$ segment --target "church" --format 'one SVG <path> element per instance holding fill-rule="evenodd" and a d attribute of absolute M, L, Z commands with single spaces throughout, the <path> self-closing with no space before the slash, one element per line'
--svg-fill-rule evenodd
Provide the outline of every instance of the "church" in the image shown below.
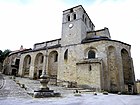
<path fill-rule="evenodd" d="M 133 64 L 133 60 L 131 57 L 131 45 L 117 40 L 112 40 L 108 28 L 104 28 L 99 30 L 95 30 L 95 26 L 86 12 L 82 6 L 80 5 L 63 11 L 62 28 L 61 38 L 59 39 L 52 40 L 39 43 L 35 43 L 33 49 L 28 50 L 20 52 L 20 56 L 18 72 L 18 76 L 25 77 L 32 79 L 39 79 L 42 73 L 44 66 L 46 66 L 46 71 L 50 78 L 49 84 L 70 87 L 77 87 L 90 88 L 95 89 L 100 91 L 103 90 L 110 92 L 129 92 L 133 93 L 136 92 L 135 80 L 135 76 Z M 46 56 L 47 60 L 45 62 L 44 58 Z"/>

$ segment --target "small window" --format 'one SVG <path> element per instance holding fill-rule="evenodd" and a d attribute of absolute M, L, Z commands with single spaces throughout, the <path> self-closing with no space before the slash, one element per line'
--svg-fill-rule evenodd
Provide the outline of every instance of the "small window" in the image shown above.
<path fill-rule="evenodd" d="M 82 19 L 84 22 L 84 15 L 83 13 Z"/>
<path fill-rule="evenodd" d="M 85 17 L 85 23 L 87 26 L 87 19 Z"/>
<path fill-rule="evenodd" d="M 93 70 L 92 69 L 91 65 L 89 65 L 89 71 Z"/>
<path fill-rule="evenodd" d="M 76 18 L 76 14 L 74 14 L 73 17 L 74 21 Z"/>
<path fill-rule="evenodd" d="M 67 60 L 68 58 L 68 49 L 67 49 L 64 54 L 64 60 Z"/>
<path fill-rule="evenodd" d="M 31 57 L 29 57 L 28 60 L 28 64 L 32 63 L 31 62 Z"/>
<path fill-rule="evenodd" d="M 91 27 L 91 22 L 89 20 L 89 27 Z"/>
<path fill-rule="evenodd" d="M 42 54 L 41 58 L 40 63 L 43 63 L 44 56 Z"/>
<path fill-rule="evenodd" d="M 58 60 L 58 54 L 55 54 L 54 58 L 54 62 L 57 62 Z"/>
<path fill-rule="evenodd" d="M 67 15 L 67 21 L 70 21 L 70 15 Z"/>
<path fill-rule="evenodd" d="M 95 52 L 91 50 L 88 52 L 88 59 L 94 59 L 95 57 Z"/>
<path fill-rule="evenodd" d="M 93 24 L 91 24 L 91 30 L 93 30 Z"/>
<path fill-rule="evenodd" d="M 16 59 L 15 64 L 15 65 L 19 65 L 20 59 Z"/>

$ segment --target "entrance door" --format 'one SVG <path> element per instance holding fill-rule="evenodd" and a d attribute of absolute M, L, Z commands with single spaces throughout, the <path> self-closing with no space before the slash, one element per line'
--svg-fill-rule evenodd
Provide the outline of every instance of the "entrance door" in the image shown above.
<path fill-rule="evenodd" d="M 42 75 L 42 70 L 39 70 L 39 74 L 38 77 L 40 80 L 40 76 Z"/>
<path fill-rule="evenodd" d="M 131 93 L 132 93 L 132 85 L 130 84 L 128 84 L 128 92 Z"/>
<path fill-rule="evenodd" d="M 17 70 L 16 69 L 12 69 L 12 75 L 16 76 L 17 72 Z"/>

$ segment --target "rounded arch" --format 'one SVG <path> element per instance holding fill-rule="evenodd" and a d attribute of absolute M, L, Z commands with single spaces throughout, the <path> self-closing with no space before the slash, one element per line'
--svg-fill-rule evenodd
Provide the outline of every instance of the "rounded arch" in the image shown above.
<path fill-rule="evenodd" d="M 68 22 L 69 20 L 70 22 L 70 15 L 69 14 L 66 16 Z"/>
<path fill-rule="evenodd" d="M 68 58 L 68 49 L 66 49 L 64 53 L 64 60 L 66 60 L 67 62 Z"/>
<path fill-rule="evenodd" d="M 30 55 L 26 55 L 24 58 L 23 65 L 23 73 L 24 77 L 29 77 L 29 73 L 31 61 L 31 56 Z"/>
<path fill-rule="evenodd" d="M 84 50 L 84 54 L 85 58 L 92 59 L 92 58 L 96 58 L 97 56 L 97 49 L 93 47 L 89 47 Z"/>
<path fill-rule="evenodd" d="M 123 70 L 124 84 L 127 85 L 131 84 L 132 86 L 133 82 L 133 78 L 132 80 L 133 75 L 131 67 L 131 56 L 130 58 L 129 54 L 127 50 L 123 48 L 121 51 L 122 62 Z"/>
<path fill-rule="evenodd" d="M 35 64 L 42 64 L 43 63 L 43 59 L 44 59 L 43 53 L 38 53 L 35 58 Z"/>
<path fill-rule="evenodd" d="M 42 74 L 43 64 L 44 57 L 43 53 L 39 52 L 40 53 L 36 54 L 35 58 L 34 67 L 34 78 L 36 79 L 40 78 L 41 74 Z"/>
<path fill-rule="evenodd" d="M 56 85 L 57 81 L 57 77 L 58 65 L 58 52 L 55 50 L 50 52 L 48 58 L 49 56 L 48 61 L 48 72 L 50 76 L 50 79 L 53 80 L 49 83 Z"/>
<path fill-rule="evenodd" d="M 119 84 L 119 79 L 118 75 L 119 73 L 117 69 L 117 68 L 116 64 L 117 66 L 116 61 L 117 63 L 116 54 L 116 48 L 113 46 L 108 46 L 108 51 L 107 49 L 108 54 L 107 52 L 108 61 L 107 59 L 108 65 L 109 79 L 110 86 L 110 90 L 111 92 L 115 92 L 119 91 L 118 88 L 119 90 L 118 86 L 119 86 L 118 82 Z"/>

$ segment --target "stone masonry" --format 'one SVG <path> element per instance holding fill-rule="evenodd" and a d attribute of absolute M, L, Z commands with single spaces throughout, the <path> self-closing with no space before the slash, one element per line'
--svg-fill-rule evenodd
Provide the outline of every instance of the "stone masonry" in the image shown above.
<path fill-rule="evenodd" d="M 100 91 L 103 90 L 111 92 L 123 92 L 134 93 L 136 92 L 135 77 L 133 65 L 133 60 L 131 57 L 131 45 L 117 40 L 112 40 L 108 28 L 104 28 L 99 30 L 95 30 L 95 26 L 84 9 L 81 5 L 63 11 L 62 30 L 62 34 L 61 38 L 49 41 L 34 44 L 34 49 L 22 52 L 21 53 L 20 58 L 19 69 L 18 75 L 22 77 L 28 77 L 32 79 L 39 79 L 43 69 L 43 65 L 48 65 L 46 70 L 51 79 L 49 83 L 54 85 L 58 85 L 70 87 L 74 87 L 93 88 Z M 46 46 L 48 49 L 47 58 L 47 62 L 48 63 L 44 64 L 44 57 L 46 54 Z"/>

